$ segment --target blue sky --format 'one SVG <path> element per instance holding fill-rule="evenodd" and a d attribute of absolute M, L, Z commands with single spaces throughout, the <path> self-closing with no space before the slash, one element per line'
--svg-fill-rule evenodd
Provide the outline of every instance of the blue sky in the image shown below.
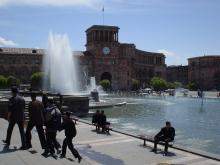
<path fill-rule="evenodd" d="M 57 33 L 64 33 L 68 34 L 73 50 L 85 50 L 85 30 L 90 26 L 94 24 L 102 24 L 102 6 L 105 5 L 105 25 L 115 25 L 120 27 L 119 38 L 119 42 L 135 43 L 136 47 L 147 51 L 163 52 L 167 55 L 166 62 L 168 65 L 187 64 L 187 58 L 195 56 L 220 54 L 220 0 L 130 0 L 0 0 L 0 46 L 5 47 L 23 47 L 46 48 L 49 31 Z"/>

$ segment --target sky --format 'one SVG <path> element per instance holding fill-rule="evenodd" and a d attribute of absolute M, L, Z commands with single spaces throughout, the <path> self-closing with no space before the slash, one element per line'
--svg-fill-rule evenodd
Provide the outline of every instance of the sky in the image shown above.
<path fill-rule="evenodd" d="M 134 43 L 138 49 L 154 52 L 163 52 L 166 56 L 166 65 L 187 65 L 187 58 L 191 57 L 207 55 L 220 55 L 220 0 L 0 0 L 0 47 L 15 47 L 46 48 L 49 32 L 64 34 L 68 35 L 73 50 L 85 50 L 85 43 L 86 41 L 85 30 L 89 27 L 95 24 L 103 24 L 103 14 L 102 9 L 104 5 L 104 24 L 117 26 L 120 28 L 119 35 L 119 42 L 126 43 Z"/>

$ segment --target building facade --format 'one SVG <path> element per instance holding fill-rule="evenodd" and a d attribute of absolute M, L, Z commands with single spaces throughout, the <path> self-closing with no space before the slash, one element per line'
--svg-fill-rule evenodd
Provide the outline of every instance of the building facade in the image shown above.
<path fill-rule="evenodd" d="M 86 48 L 86 52 L 89 52 L 92 62 L 90 76 L 95 76 L 98 83 L 102 79 L 108 79 L 111 83 L 113 89 L 127 90 L 132 88 L 132 79 L 140 80 L 140 86 L 144 87 L 148 85 L 150 80 L 154 76 L 159 76 L 165 78 L 166 74 L 165 56 L 161 53 L 157 53 L 149 52 L 138 50 L 134 44 L 122 43 L 118 42 L 118 36 L 119 28 L 115 26 L 104 26 L 94 25 L 86 30 L 87 39 Z"/>
<path fill-rule="evenodd" d="M 20 79 L 21 81 L 27 83 L 30 78 L 32 74 L 33 73 L 38 72 L 41 70 L 42 66 L 42 62 L 43 52 L 45 52 L 41 49 L 20 48 L 19 48 L 0 48 L 0 75 L 8 76 L 11 75 L 16 77 Z"/>
<path fill-rule="evenodd" d="M 183 85 L 187 85 L 188 83 L 188 66 L 184 66 L 180 65 L 178 66 L 168 66 L 166 71 L 167 77 L 167 81 L 170 82 L 179 82 L 183 84 Z"/>
<path fill-rule="evenodd" d="M 188 60 L 188 81 L 196 83 L 200 89 L 205 90 L 220 89 L 220 56 L 213 56 L 209 55 L 211 56 L 205 56 L 190 58 Z"/>
<path fill-rule="evenodd" d="M 97 85 L 102 79 L 107 79 L 111 82 L 112 90 L 130 90 L 132 87 L 132 79 L 139 80 L 141 87 L 145 87 L 149 85 L 150 79 L 154 76 L 158 76 L 166 79 L 166 71 L 165 58 L 164 54 L 160 53 L 148 52 L 137 49 L 134 44 L 122 43 L 119 42 L 119 28 L 115 26 L 108 26 L 94 25 L 86 30 L 86 51 L 82 51 L 72 52 L 78 57 L 80 68 L 77 73 L 84 76 L 80 76 L 82 81 L 85 77 L 95 76 Z M 11 75 L 15 76 L 20 79 L 25 83 L 29 81 L 31 74 L 42 70 L 42 66 L 44 53 L 44 49 L 16 48 L 0 48 L 0 75 Z"/>

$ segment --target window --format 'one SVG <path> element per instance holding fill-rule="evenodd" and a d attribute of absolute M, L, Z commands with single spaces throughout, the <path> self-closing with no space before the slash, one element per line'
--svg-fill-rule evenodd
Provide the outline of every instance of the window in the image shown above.
<path fill-rule="evenodd" d="M 32 53 L 37 53 L 37 50 L 32 50 Z"/>

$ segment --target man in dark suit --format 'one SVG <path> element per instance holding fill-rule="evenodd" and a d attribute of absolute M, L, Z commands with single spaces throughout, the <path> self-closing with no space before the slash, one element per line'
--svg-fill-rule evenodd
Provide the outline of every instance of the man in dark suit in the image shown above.
<path fill-rule="evenodd" d="M 9 122 L 9 127 L 8 125 L 6 140 L 4 140 L 2 141 L 6 144 L 5 147 L 9 147 L 12 133 L 13 129 L 16 123 L 18 125 L 20 133 L 22 146 L 19 148 L 23 150 L 26 148 L 25 145 L 25 140 L 24 125 L 25 117 L 24 113 L 25 105 L 25 101 L 22 97 L 18 95 L 18 91 L 17 87 L 12 87 L 11 92 L 12 92 L 12 96 L 9 100 L 8 110 L 8 114 L 7 118 Z"/>
<path fill-rule="evenodd" d="M 166 126 L 160 129 L 162 130 L 154 137 L 154 149 L 152 151 L 156 153 L 157 151 L 157 144 L 161 141 L 165 143 L 165 147 L 164 152 L 165 150 L 165 155 L 167 154 L 168 150 L 168 143 L 174 140 L 175 134 L 175 129 L 172 127 L 170 122 L 168 120 L 166 123 Z"/>
<path fill-rule="evenodd" d="M 31 100 L 32 100 L 29 104 L 29 120 L 26 131 L 26 145 L 27 149 L 32 148 L 31 139 L 31 129 L 32 131 L 33 127 L 36 127 L 40 141 L 42 149 L 46 149 L 46 140 L 44 134 L 43 126 L 44 122 L 44 117 L 43 115 L 44 107 L 42 103 L 36 99 L 36 95 L 37 94 L 33 93 L 31 95 Z"/>

